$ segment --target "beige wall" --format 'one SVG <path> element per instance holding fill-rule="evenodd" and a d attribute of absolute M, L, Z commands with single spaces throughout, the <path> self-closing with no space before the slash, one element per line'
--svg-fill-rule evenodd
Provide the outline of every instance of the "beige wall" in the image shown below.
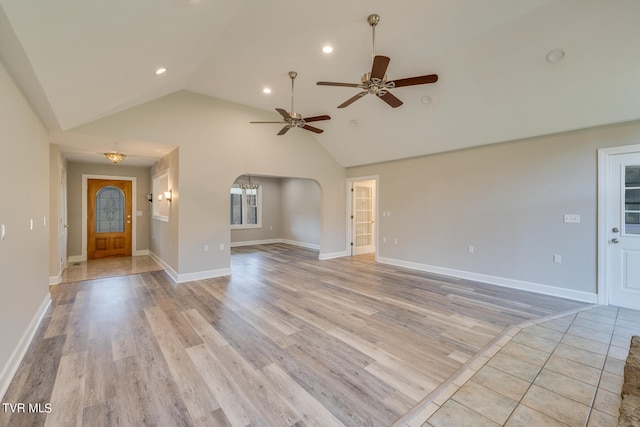
<path fill-rule="evenodd" d="M 4 394 L 3 388 L 10 362 L 16 362 L 11 357 L 40 307 L 48 296 L 50 219 L 49 212 L 49 149 L 47 132 L 17 87 L 0 59 L 0 148 L 2 152 L 0 159 L 0 180 L 2 184 L 2 200 L 0 204 L 0 224 L 5 224 L 6 238 L 0 241 L 0 284 L 2 291 L 0 302 L 0 395 Z M 33 231 L 29 228 L 33 219 Z"/>
<path fill-rule="evenodd" d="M 179 210 L 178 227 L 180 234 L 177 272 L 187 278 L 210 275 L 223 272 L 230 267 L 229 195 L 229 189 L 235 179 L 242 174 L 250 173 L 260 176 L 297 177 L 316 180 L 321 188 L 321 206 L 322 230 L 320 240 L 320 257 L 327 257 L 345 253 L 345 169 L 338 164 L 308 131 L 295 129 L 284 136 L 277 136 L 272 129 L 248 124 L 253 120 L 273 120 L 272 113 L 188 92 L 182 91 L 77 128 L 72 132 L 107 136 L 116 139 L 136 139 L 180 147 L 179 164 L 180 169 L 179 200 L 175 205 Z M 170 242 L 158 242 L 162 246 L 168 246 Z M 203 251 L 204 244 L 213 250 Z"/>
<path fill-rule="evenodd" d="M 640 121 L 560 134 L 399 161 L 349 168 L 349 177 L 379 175 L 379 234 L 378 256 L 385 262 L 408 263 L 420 268 L 448 269 L 458 273 L 470 272 L 492 277 L 548 286 L 592 294 L 596 293 L 597 161 L 597 148 L 636 143 L 640 142 Z M 563 214 L 580 214 L 581 224 L 563 224 Z M 562 255 L 562 264 L 555 264 L 552 257 L 556 254 Z M 386 217 L 380 215 L 384 210 L 392 214 Z M 470 244 L 475 250 L 472 255 L 468 250 Z"/>
<path fill-rule="evenodd" d="M 80 257 L 82 253 L 82 198 L 83 194 L 82 185 L 83 175 L 88 175 L 122 177 L 135 177 L 137 185 L 136 190 L 136 210 L 142 212 L 142 216 L 137 216 L 135 211 L 133 215 L 136 225 L 136 251 L 149 251 L 149 237 L 151 204 L 146 200 L 146 195 L 151 192 L 150 176 L 148 167 L 139 167 L 110 164 L 105 165 L 88 163 L 67 162 L 67 183 L 68 215 L 68 257 Z"/>
<path fill-rule="evenodd" d="M 283 214 L 282 221 L 282 238 L 294 242 L 308 245 L 313 247 L 319 244 L 321 235 L 321 219 L 320 215 L 321 207 L 321 194 L 320 189 L 315 181 L 306 179 L 283 179 L 282 184 L 282 210 Z"/>
<path fill-rule="evenodd" d="M 152 254 L 160 259 L 170 268 L 176 273 L 178 269 L 178 264 L 179 234 L 178 223 L 180 199 L 179 182 L 179 149 L 175 149 L 150 168 L 149 182 L 153 183 L 153 178 L 168 172 L 168 185 L 172 192 L 172 200 L 170 205 L 168 222 L 152 218 L 150 226 L 150 250 Z M 154 199 L 158 196 L 154 193 Z"/>

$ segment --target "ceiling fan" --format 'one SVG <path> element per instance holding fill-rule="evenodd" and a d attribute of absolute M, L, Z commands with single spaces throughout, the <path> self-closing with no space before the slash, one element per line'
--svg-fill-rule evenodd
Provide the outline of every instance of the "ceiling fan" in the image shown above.
<path fill-rule="evenodd" d="M 284 135 L 290 128 L 295 127 L 305 129 L 318 134 L 323 132 L 323 130 L 309 125 L 306 123 L 318 121 L 329 120 L 331 117 L 327 115 L 323 115 L 304 118 L 299 114 L 294 112 L 294 80 L 297 76 L 297 72 L 291 70 L 288 74 L 291 79 L 291 111 L 290 113 L 280 107 L 275 110 L 283 116 L 283 121 L 279 122 L 273 121 L 252 121 L 251 124 L 262 123 L 275 123 L 286 124 L 277 135 Z"/>
<path fill-rule="evenodd" d="M 388 91 L 390 89 L 407 86 L 435 83 L 438 79 L 438 75 L 434 74 L 413 77 L 390 81 L 387 80 L 386 71 L 390 61 L 389 57 L 378 55 L 375 54 L 375 28 L 381 18 L 376 13 L 368 16 L 367 21 L 372 29 L 372 43 L 373 47 L 372 52 L 373 63 L 371 71 L 364 74 L 361 78 L 361 83 L 357 84 L 353 83 L 317 82 L 317 85 L 329 86 L 350 87 L 359 88 L 363 90 L 337 107 L 342 108 L 346 107 L 367 94 L 375 94 L 393 108 L 398 107 L 404 103 Z"/>

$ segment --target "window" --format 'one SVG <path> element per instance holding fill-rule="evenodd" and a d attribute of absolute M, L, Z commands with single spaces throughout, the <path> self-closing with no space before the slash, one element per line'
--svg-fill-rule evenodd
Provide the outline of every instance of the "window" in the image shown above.
<path fill-rule="evenodd" d="M 124 232 L 125 195 L 119 188 L 112 186 L 105 186 L 100 189 L 96 196 L 96 233 Z"/>
<path fill-rule="evenodd" d="M 231 187 L 230 198 L 230 223 L 232 228 L 261 228 L 261 187 L 254 189 L 243 189 L 236 185 Z"/>

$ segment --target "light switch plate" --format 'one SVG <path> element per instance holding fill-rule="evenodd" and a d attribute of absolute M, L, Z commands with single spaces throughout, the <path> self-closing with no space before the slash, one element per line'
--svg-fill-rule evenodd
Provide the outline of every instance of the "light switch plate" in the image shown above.
<path fill-rule="evenodd" d="M 578 214 L 564 214 L 564 223 L 580 223 L 581 221 L 580 215 Z"/>

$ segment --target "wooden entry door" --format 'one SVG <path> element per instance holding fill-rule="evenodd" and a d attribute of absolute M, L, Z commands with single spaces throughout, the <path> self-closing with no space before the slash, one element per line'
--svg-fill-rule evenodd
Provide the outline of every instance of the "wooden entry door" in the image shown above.
<path fill-rule="evenodd" d="M 124 256 L 131 256 L 132 236 L 132 181 L 109 180 L 103 179 L 89 179 L 87 183 L 88 193 L 87 198 L 88 202 L 87 239 L 87 259 Z"/>

